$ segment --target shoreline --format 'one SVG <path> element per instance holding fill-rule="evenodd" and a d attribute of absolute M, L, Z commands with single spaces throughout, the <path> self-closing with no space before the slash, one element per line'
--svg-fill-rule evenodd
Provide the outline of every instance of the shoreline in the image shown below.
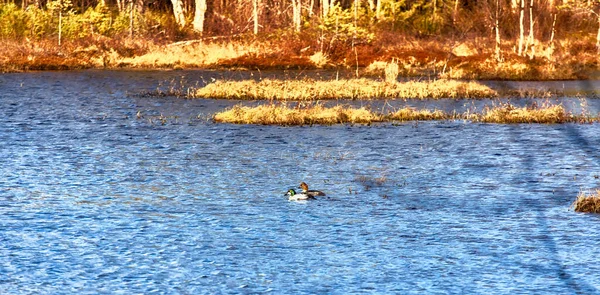
<path fill-rule="evenodd" d="M 248 71 L 322 70 L 352 73 L 354 77 L 385 77 L 385 67 L 391 63 L 397 64 L 397 77 L 462 80 L 525 81 L 553 81 L 600 80 L 600 58 L 586 54 L 582 56 L 568 56 L 568 60 L 546 57 L 531 59 L 513 54 L 508 48 L 503 62 L 497 62 L 488 52 L 467 54 L 453 53 L 453 49 L 434 40 L 417 40 L 410 47 L 401 44 L 375 45 L 362 45 L 363 55 L 358 54 L 351 59 L 345 56 L 351 53 L 345 49 L 332 55 L 323 54 L 319 51 L 290 52 L 288 44 L 264 41 L 246 42 L 242 41 L 216 42 L 198 40 L 161 44 L 140 40 L 114 40 L 111 44 L 68 42 L 59 47 L 50 40 L 28 41 L 8 41 L 0 47 L 6 53 L 0 60 L 0 73 L 40 71 L 103 70 L 193 70 Z M 367 50 L 379 50 L 374 53 Z"/>

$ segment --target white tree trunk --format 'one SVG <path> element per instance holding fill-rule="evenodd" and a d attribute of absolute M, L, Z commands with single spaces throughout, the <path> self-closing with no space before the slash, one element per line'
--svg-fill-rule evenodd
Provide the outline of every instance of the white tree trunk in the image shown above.
<path fill-rule="evenodd" d="M 204 29 L 205 14 L 207 9 L 207 5 L 206 0 L 195 0 L 195 13 L 193 23 L 193 28 L 196 32 L 203 33 Z"/>
<path fill-rule="evenodd" d="M 182 28 L 186 25 L 186 21 L 184 13 L 183 1 L 181 0 L 171 0 L 173 7 L 174 16 L 177 24 Z"/>
<path fill-rule="evenodd" d="M 375 11 L 375 5 L 374 0 L 367 0 L 369 7 L 370 11 Z"/>
<path fill-rule="evenodd" d="M 456 19 L 458 10 L 459 0 L 455 0 L 454 7 L 452 15 L 452 20 L 454 26 L 456 23 Z"/>
<path fill-rule="evenodd" d="M 521 56 L 523 52 L 524 34 L 524 18 L 525 4 L 525 0 L 521 0 L 520 14 L 519 23 L 520 32 L 519 36 L 518 49 L 518 55 Z"/>
<path fill-rule="evenodd" d="M 381 1 L 383 0 L 377 0 L 376 9 L 376 18 L 379 19 L 381 18 Z"/>
<path fill-rule="evenodd" d="M 513 12 L 516 11 L 516 10 L 519 6 L 518 2 L 516 1 L 518 0 L 511 0 L 511 9 Z"/>
<path fill-rule="evenodd" d="M 597 51 L 600 52 L 600 15 L 598 15 L 598 26 L 599 24 L 597 35 L 597 41 L 596 43 Z"/>
<path fill-rule="evenodd" d="M 130 4 L 129 19 L 129 32 L 130 38 L 133 38 L 134 28 L 133 30 L 134 22 L 134 1 L 132 0 L 130 0 Z"/>
<path fill-rule="evenodd" d="M 329 0 L 321 0 L 322 6 L 321 4 L 322 8 L 323 18 L 324 18 L 328 15 L 329 11 Z"/>
<path fill-rule="evenodd" d="M 59 16 L 58 33 L 58 45 L 60 48 L 62 41 L 62 0 L 61 3 L 59 7 Z"/>
<path fill-rule="evenodd" d="M 553 17 L 553 20 L 551 33 L 550 42 L 551 46 L 553 46 L 553 44 L 555 33 L 555 27 L 557 15 L 556 12 Z M 600 18 L 599 21 L 600 23 Z M 600 28 L 599 29 L 600 31 Z"/>
<path fill-rule="evenodd" d="M 495 53 L 496 59 L 498 62 L 502 62 L 501 48 L 500 47 L 501 43 L 499 27 L 500 6 L 500 0 L 496 0 L 496 7 L 495 24 L 496 42 Z"/>
<path fill-rule="evenodd" d="M 252 0 L 253 6 L 253 20 L 254 24 L 253 28 L 253 32 L 256 36 L 258 33 L 259 22 L 258 19 L 258 12 L 259 0 Z"/>
<path fill-rule="evenodd" d="M 531 52 L 530 59 L 533 59 L 535 56 L 535 48 L 534 29 L 533 10 L 533 8 L 534 0 L 531 0 L 530 7 L 529 6 L 530 25 L 528 39 L 527 44 L 531 46 Z"/>
<path fill-rule="evenodd" d="M 293 25 L 295 32 L 299 32 L 301 28 L 301 0 L 292 0 L 293 20 Z"/>

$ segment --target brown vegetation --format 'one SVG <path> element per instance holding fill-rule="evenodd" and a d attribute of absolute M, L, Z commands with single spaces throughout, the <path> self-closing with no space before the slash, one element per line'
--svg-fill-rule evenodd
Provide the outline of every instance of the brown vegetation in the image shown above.
<path fill-rule="evenodd" d="M 551 105 L 547 104 L 540 106 L 534 105 L 526 107 L 519 107 L 509 104 L 504 104 L 494 107 L 488 107 L 481 113 L 467 112 L 463 113 L 423 110 L 406 107 L 387 113 L 375 112 L 363 107 L 358 109 L 348 106 L 325 107 L 319 103 L 310 105 L 297 104 L 294 108 L 284 104 L 276 104 L 272 104 L 253 107 L 242 106 L 238 105 L 230 109 L 214 114 L 215 122 L 242 124 L 282 125 L 300 125 L 353 123 L 366 124 L 379 122 L 410 121 L 455 120 L 467 120 L 475 122 L 510 124 L 515 123 L 539 123 L 546 124 L 569 123 L 598 122 L 599 118 L 587 114 L 577 115 L 568 112 L 560 105 Z"/>
<path fill-rule="evenodd" d="M 524 48 L 518 47 L 520 10 L 510 1 L 415 1 L 383 2 L 378 7 L 359 1 L 359 8 L 354 10 L 352 1 L 341 1 L 324 13 L 323 1 L 316 1 L 309 9 L 293 10 L 288 4 L 276 0 L 268 5 L 252 1 L 241 1 L 234 3 L 199 1 L 209 5 L 200 12 L 206 18 L 201 27 L 188 23 L 197 13 L 194 1 L 137 1 L 132 6 L 122 1 L 7 1 L 0 4 L 0 49 L 5 54 L 0 59 L 0 71 L 95 68 L 191 68 L 304 69 L 329 68 L 352 70 L 356 77 L 373 75 L 386 78 L 385 68 L 377 65 L 397 64 L 397 75 L 457 79 L 490 79 L 535 80 L 598 78 L 600 68 L 597 6 L 591 1 L 564 1 L 559 8 L 557 1 L 536 2 L 526 13 L 524 28 L 531 31 Z M 179 3 L 185 8 L 183 18 L 173 16 L 173 3 Z M 62 25 L 59 25 L 58 11 L 62 11 Z M 261 29 L 253 33 L 254 24 Z"/>
<path fill-rule="evenodd" d="M 592 213 L 600 213 L 600 190 L 594 190 L 596 191 L 586 193 L 586 192 L 581 191 L 572 205 L 573 209 L 577 212 Z"/>
<path fill-rule="evenodd" d="M 213 119 L 217 122 L 221 122 L 241 124 L 285 125 L 303 125 L 322 124 L 355 123 L 362 123 L 364 124 L 383 121 L 383 117 L 365 108 L 358 109 L 340 106 L 328 108 L 321 105 L 316 105 L 305 108 L 291 108 L 285 105 L 276 105 L 272 104 L 253 107 L 236 106 L 231 109 L 215 114 Z"/>
<path fill-rule="evenodd" d="M 544 123 L 548 124 L 573 122 L 589 120 L 591 118 L 584 116 L 576 116 L 566 111 L 562 105 L 544 105 L 538 108 L 537 103 L 527 107 L 518 108 L 509 103 L 505 103 L 498 106 L 485 108 L 481 115 L 476 115 L 472 120 L 489 123 Z"/>
<path fill-rule="evenodd" d="M 343 79 L 330 81 L 306 80 L 277 80 L 265 79 L 257 82 L 253 80 L 239 81 L 218 81 L 209 84 L 192 92 L 194 97 L 224 99 L 244 99 L 253 100 L 257 99 L 292 100 L 319 100 L 342 99 L 423 99 L 458 98 L 486 98 L 498 95 L 495 91 L 484 85 L 474 82 L 466 82 L 451 80 L 417 81 L 403 82 L 382 82 L 364 78 L 362 79 Z"/>

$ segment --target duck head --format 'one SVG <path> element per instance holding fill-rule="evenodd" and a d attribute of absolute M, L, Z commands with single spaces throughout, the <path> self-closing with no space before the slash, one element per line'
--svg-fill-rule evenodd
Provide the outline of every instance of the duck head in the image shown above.
<path fill-rule="evenodd" d="M 300 188 L 304 191 L 308 191 L 308 185 L 304 182 L 303 182 L 299 185 L 299 189 Z"/>

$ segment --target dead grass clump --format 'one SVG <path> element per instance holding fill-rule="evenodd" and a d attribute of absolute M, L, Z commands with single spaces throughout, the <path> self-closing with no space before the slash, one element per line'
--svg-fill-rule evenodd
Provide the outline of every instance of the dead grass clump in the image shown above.
<path fill-rule="evenodd" d="M 325 67 L 328 63 L 329 61 L 326 55 L 322 52 L 320 51 L 318 51 L 316 52 L 308 58 L 317 68 L 321 68 Z"/>
<path fill-rule="evenodd" d="M 590 213 L 600 213 L 600 189 L 592 192 L 587 192 L 581 191 L 572 205 L 573 209 L 577 212 Z"/>
<path fill-rule="evenodd" d="M 399 67 L 398 65 L 394 60 L 386 65 L 384 72 L 385 72 L 385 81 L 388 83 L 395 83 L 399 74 Z"/>
<path fill-rule="evenodd" d="M 578 118 L 567 112 L 562 105 L 546 105 L 540 106 L 534 105 L 527 107 L 517 107 L 509 103 L 508 103 L 495 107 L 486 108 L 481 115 L 477 115 L 477 117 L 473 118 L 476 121 L 491 123 L 543 123 L 550 124 L 572 122 L 578 121 Z"/>
<path fill-rule="evenodd" d="M 328 125 L 342 123 L 359 123 L 364 124 L 383 121 L 383 117 L 365 108 L 361 108 L 357 109 L 344 106 L 337 106 L 330 108 L 323 107 L 322 105 L 315 105 L 304 108 L 291 108 L 284 105 L 279 105 L 272 104 L 253 107 L 247 107 L 238 105 L 228 110 L 214 114 L 214 120 L 217 122 L 222 122 L 240 124 L 284 125 L 302 125 L 323 124 Z"/>
<path fill-rule="evenodd" d="M 440 120 L 444 120 L 451 119 L 451 116 L 449 114 L 439 110 L 432 111 L 428 110 L 418 110 L 410 107 L 406 107 L 389 114 L 387 117 L 388 119 L 396 121 L 423 121 Z"/>
<path fill-rule="evenodd" d="M 247 54 L 261 51 L 259 47 L 254 45 L 235 43 L 228 43 L 224 44 L 218 43 L 198 42 L 182 43 L 175 43 L 165 46 L 154 46 L 144 55 L 132 57 L 121 57 L 117 58 L 112 62 L 123 65 L 144 68 L 151 68 L 155 67 L 164 68 L 177 67 L 175 66 L 186 67 L 199 67 L 212 66 L 217 64 L 224 60 L 234 59 Z"/>
<path fill-rule="evenodd" d="M 275 80 L 265 79 L 258 82 L 253 80 L 243 81 L 217 81 L 195 90 L 193 96 L 205 98 L 228 99 L 247 99 L 251 100 L 262 99 L 287 100 L 316 100 L 339 99 L 417 99 L 466 98 L 484 98 L 496 96 L 496 92 L 487 86 L 474 82 L 468 82 L 448 80 L 396 82 L 391 83 L 364 79 L 345 79 L 328 81 L 308 80 Z"/>

